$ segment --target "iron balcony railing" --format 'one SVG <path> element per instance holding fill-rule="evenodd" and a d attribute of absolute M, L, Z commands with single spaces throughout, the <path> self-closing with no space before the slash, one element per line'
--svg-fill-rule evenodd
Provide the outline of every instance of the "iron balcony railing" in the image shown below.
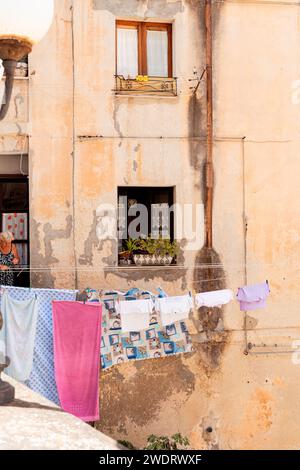
<path fill-rule="evenodd" d="M 168 78 L 146 77 L 137 77 L 136 79 L 126 78 L 121 75 L 116 75 L 116 86 L 115 90 L 114 90 L 116 94 L 126 94 L 130 93 L 137 94 L 152 94 L 154 95 L 159 94 L 167 96 L 170 95 L 177 96 L 177 78 Z"/>

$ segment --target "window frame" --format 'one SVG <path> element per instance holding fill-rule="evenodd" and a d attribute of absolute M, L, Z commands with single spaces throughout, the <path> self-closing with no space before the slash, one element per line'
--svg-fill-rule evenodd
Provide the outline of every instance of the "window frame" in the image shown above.
<path fill-rule="evenodd" d="M 137 199 L 138 203 L 142 203 L 147 207 L 148 213 L 148 230 L 149 234 L 152 227 L 152 213 L 151 209 L 153 204 L 164 204 L 164 202 L 154 202 L 155 197 L 162 193 L 166 196 L 169 208 L 174 206 L 175 204 L 176 186 L 117 186 L 117 195 L 118 205 L 120 197 L 126 197 L 128 202 L 128 199 Z M 175 239 L 175 233 L 176 221 L 174 212 L 171 212 L 170 217 L 170 240 L 173 242 Z M 126 233 L 128 237 L 128 228 L 130 221 L 128 221 L 128 206 L 126 209 L 127 213 L 126 218 Z M 119 214 L 118 216 L 118 231 L 119 229 Z"/>
<path fill-rule="evenodd" d="M 148 76 L 147 70 L 148 66 L 147 55 L 147 31 L 167 31 L 168 37 L 168 77 L 159 77 L 153 76 L 153 78 L 173 78 L 173 27 L 172 23 L 146 22 L 133 21 L 121 20 L 116 20 L 116 75 L 118 75 L 118 27 L 120 26 L 124 28 L 133 29 L 137 29 L 138 39 L 138 71 L 139 75 Z"/>

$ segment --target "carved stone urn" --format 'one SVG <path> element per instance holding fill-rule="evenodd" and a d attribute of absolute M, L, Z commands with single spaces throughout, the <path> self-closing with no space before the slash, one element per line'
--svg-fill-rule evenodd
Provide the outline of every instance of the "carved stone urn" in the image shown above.
<path fill-rule="evenodd" d="M 4 382 L 1 378 L 1 373 L 8 367 L 10 363 L 10 359 L 9 358 L 5 356 L 0 352 L 0 406 L 6 405 L 10 403 L 14 400 L 15 396 L 15 389 L 8 383 Z M 0 330 L 2 329 L 3 325 L 3 318 L 1 312 L 0 313 Z"/>

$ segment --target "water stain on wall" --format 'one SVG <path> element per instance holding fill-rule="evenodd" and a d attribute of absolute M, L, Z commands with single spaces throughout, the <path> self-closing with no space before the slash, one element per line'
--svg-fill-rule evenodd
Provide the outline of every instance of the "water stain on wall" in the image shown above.
<path fill-rule="evenodd" d="M 132 422 L 137 426 L 144 426 L 156 420 L 162 408 L 174 393 L 182 393 L 182 403 L 186 402 L 195 389 L 196 379 L 194 374 L 183 362 L 181 356 L 176 357 L 145 361 L 138 362 L 133 365 L 127 364 L 115 367 L 102 373 L 100 389 L 101 389 L 101 421 L 98 425 L 100 430 L 111 434 L 115 432 L 120 433 L 126 437 L 128 422 Z"/>

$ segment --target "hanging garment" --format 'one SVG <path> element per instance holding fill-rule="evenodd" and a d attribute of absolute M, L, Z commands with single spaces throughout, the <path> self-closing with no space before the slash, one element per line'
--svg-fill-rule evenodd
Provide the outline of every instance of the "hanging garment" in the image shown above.
<path fill-rule="evenodd" d="M 149 326 L 151 313 L 153 312 L 154 306 L 152 299 L 143 299 L 141 300 L 132 300 L 117 302 L 117 312 L 120 314 L 122 331 L 124 332 L 137 332 L 148 328 Z"/>
<path fill-rule="evenodd" d="M 32 372 L 29 380 L 27 384 L 32 390 L 39 393 L 51 401 L 59 405 L 60 404 L 56 385 L 54 369 L 53 333 L 52 306 L 52 301 L 75 301 L 77 292 L 78 291 L 72 290 L 31 289 L 39 300 L 39 314 L 37 326 L 37 331 Z"/>
<path fill-rule="evenodd" d="M 219 307 L 228 303 L 233 300 L 233 292 L 230 290 L 217 290 L 219 291 L 215 291 L 200 293 L 195 296 L 195 300 L 196 308 L 207 307 L 211 308 L 215 307 Z"/>
<path fill-rule="evenodd" d="M 243 287 L 238 289 L 237 295 L 237 299 L 240 303 L 240 311 L 249 311 L 254 310 L 265 307 L 267 298 L 269 296 L 270 290 L 268 282 L 265 283 L 248 286 Z"/>
<path fill-rule="evenodd" d="M 16 300 L 28 300 L 37 295 L 39 303 L 39 311 L 37 324 L 32 371 L 29 380 L 25 382 L 29 388 L 43 396 L 54 403 L 60 406 L 55 378 L 54 369 L 53 340 L 52 303 L 53 300 L 70 301 L 75 301 L 76 297 L 77 291 L 73 290 L 34 289 L 12 287 L 5 287 L 10 297 Z"/>
<path fill-rule="evenodd" d="M 65 411 L 78 417 L 87 422 L 99 421 L 99 383 L 101 324 L 102 306 L 95 303 L 85 304 L 77 302 L 53 302 L 54 351 L 55 375 L 61 406 Z"/>
<path fill-rule="evenodd" d="M 10 297 L 6 291 L 3 296 L 1 304 L 1 310 L 3 317 L 4 327 L 0 333 L 6 349 L 5 354 L 10 360 L 10 364 L 6 371 L 8 375 L 18 381 L 23 382 L 29 379 L 33 364 L 33 358 L 37 319 L 38 313 L 38 300 L 34 297 L 28 300 L 18 301 Z"/>
<path fill-rule="evenodd" d="M 183 321 L 177 322 L 163 329 L 158 314 L 154 309 L 150 317 L 150 323 L 148 327 L 142 331 L 134 331 L 127 333 L 123 332 L 121 328 L 121 319 L 116 307 L 117 302 L 113 299 L 105 299 L 103 303 L 102 332 L 101 349 L 101 365 L 102 369 L 107 369 L 120 364 L 128 362 L 155 359 L 166 357 L 170 355 L 186 354 L 192 352 L 192 340 L 185 322 Z"/>
<path fill-rule="evenodd" d="M 184 296 L 170 297 L 163 298 L 156 299 L 156 307 L 161 316 L 162 324 L 164 326 L 172 325 L 175 322 L 184 320 L 188 318 L 190 312 L 194 307 L 193 298 L 189 295 Z"/>

